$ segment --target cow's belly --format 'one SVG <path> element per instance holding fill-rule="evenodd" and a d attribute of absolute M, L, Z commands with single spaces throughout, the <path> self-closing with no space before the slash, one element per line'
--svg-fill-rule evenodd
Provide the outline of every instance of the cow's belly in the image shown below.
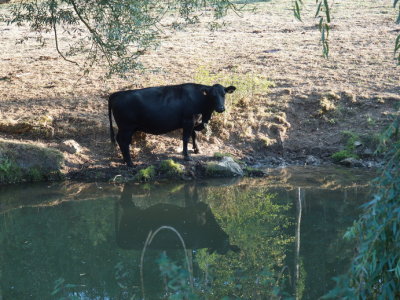
<path fill-rule="evenodd" d="M 143 122 L 138 122 L 137 130 L 140 131 L 147 133 L 152 134 L 158 135 L 167 133 L 173 131 L 177 129 L 182 128 L 182 122 L 175 119 L 176 120 L 170 120 L 152 119 L 149 119 L 145 120 L 140 120 Z"/>
<path fill-rule="evenodd" d="M 164 134 L 177 129 L 182 128 L 182 117 L 181 113 L 176 112 L 172 111 L 168 113 L 168 109 L 161 109 L 156 112 L 147 112 L 138 116 L 137 123 L 137 130 L 141 131 L 146 133 L 159 135 L 160 134 Z"/>
<path fill-rule="evenodd" d="M 173 131 L 180 128 L 159 128 L 139 127 L 137 130 L 145 133 L 157 135 L 165 134 L 169 132 Z"/>

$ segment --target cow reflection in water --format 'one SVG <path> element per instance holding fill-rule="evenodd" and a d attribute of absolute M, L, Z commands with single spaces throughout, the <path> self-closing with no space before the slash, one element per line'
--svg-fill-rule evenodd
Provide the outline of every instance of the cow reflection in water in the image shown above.
<path fill-rule="evenodd" d="M 182 193 L 176 195 L 178 198 L 184 196 L 183 207 L 175 205 L 163 203 L 159 203 L 144 209 L 140 208 L 134 201 L 138 199 L 146 200 L 141 196 L 137 196 L 138 186 L 125 184 L 120 201 L 117 204 L 117 227 L 116 237 L 118 246 L 124 249 L 143 249 L 145 242 L 150 231 L 154 231 L 163 226 L 170 226 L 176 229 L 182 236 L 188 249 L 196 249 L 207 248 L 209 253 L 216 252 L 220 254 L 224 254 L 231 250 L 235 252 L 241 251 L 238 247 L 229 243 L 229 237 L 221 228 L 215 219 L 209 206 L 199 200 L 197 187 L 193 184 L 184 185 Z M 155 237 L 149 247 L 151 249 L 181 249 L 182 245 L 179 239 L 175 233 L 169 230 L 163 230 Z"/>

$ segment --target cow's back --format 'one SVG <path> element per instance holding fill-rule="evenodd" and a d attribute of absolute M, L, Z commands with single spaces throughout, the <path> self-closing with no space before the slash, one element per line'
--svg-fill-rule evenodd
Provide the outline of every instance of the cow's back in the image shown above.
<path fill-rule="evenodd" d="M 124 91 L 116 92 L 110 96 L 110 102 L 114 117 L 119 129 L 125 129 L 136 130 L 154 134 L 162 134 L 182 127 L 182 123 L 185 116 L 193 114 L 198 105 L 193 102 L 198 102 L 201 94 L 196 87 L 198 85 L 180 85 L 174 86 L 155 87 L 136 90 Z"/>

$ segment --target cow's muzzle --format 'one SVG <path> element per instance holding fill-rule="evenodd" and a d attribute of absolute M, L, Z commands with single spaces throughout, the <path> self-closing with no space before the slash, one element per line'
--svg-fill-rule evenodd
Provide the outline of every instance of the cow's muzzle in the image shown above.
<path fill-rule="evenodd" d="M 223 107 L 221 107 L 215 110 L 219 113 L 221 113 L 225 111 L 225 108 Z"/>

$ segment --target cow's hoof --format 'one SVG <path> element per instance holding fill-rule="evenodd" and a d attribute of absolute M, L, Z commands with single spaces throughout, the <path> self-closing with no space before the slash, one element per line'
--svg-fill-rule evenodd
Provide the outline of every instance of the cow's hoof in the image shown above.
<path fill-rule="evenodd" d="M 200 153 L 199 149 L 193 149 L 193 153 L 198 154 Z"/>
<path fill-rule="evenodd" d="M 184 160 L 187 161 L 192 161 L 193 159 L 189 156 L 184 156 Z"/>

